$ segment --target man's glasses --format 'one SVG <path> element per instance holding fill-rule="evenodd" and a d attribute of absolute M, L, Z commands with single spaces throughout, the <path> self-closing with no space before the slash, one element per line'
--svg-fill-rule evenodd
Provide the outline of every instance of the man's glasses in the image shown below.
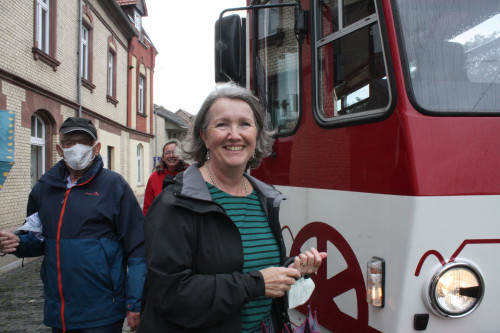
<path fill-rule="evenodd" d="M 92 145 L 92 140 L 88 138 L 82 138 L 80 139 L 65 139 L 60 141 L 62 147 L 64 148 L 68 148 L 72 147 L 77 144 L 80 144 L 90 146 Z"/>

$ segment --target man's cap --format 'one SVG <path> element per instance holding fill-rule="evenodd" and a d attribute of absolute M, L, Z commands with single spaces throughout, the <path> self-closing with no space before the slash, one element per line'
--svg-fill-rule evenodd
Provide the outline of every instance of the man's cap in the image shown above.
<path fill-rule="evenodd" d="M 94 140 L 97 140 L 97 133 L 96 129 L 92 123 L 89 119 L 73 117 L 68 117 L 62 124 L 59 131 L 60 133 L 65 134 L 76 131 L 83 131 L 91 135 Z"/>

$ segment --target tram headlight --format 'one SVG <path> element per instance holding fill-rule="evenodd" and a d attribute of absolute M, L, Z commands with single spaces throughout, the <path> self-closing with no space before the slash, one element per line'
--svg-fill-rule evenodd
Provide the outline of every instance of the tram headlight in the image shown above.
<path fill-rule="evenodd" d="M 465 316 L 469 314 L 475 310 L 481 302 L 484 292 L 484 282 L 481 275 L 478 270 L 468 263 L 458 262 L 454 262 L 444 266 L 438 270 L 431 280 L 428 290 L 428 295 L 431 308 L 433 312 L 442 317 L 457 318 Z"/>

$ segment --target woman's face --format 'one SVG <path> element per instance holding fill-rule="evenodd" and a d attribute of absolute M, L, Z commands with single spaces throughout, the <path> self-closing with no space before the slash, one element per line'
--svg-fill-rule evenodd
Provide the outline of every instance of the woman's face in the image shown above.
<path fill-rule="evenodd" d="M 165 163 L 167 165 L 168 169 L 175 170 L 175 169 L 179 163 L 179 159 L 177 155 L 175 153 L 176 147 L 177 147 L 175 143 L 167 144 L 164 148 L 162 159 Z"/>
<path fill-rule="evenodd" d="M 210 167 L 215 169 L 226 170 L 233 168 L 241 168 L 243 173 L 247 163 L 255 152 L 257 133 L 257 128 L 255 122 L 254 114 L 251 108 L 246 102 L 237 99 L 221 98 L 214 102 L 207 114 L 208 120 L 208 125 L 205 133 L 202 129 L 200 134 L 206 146 L 210 151 Z"/>

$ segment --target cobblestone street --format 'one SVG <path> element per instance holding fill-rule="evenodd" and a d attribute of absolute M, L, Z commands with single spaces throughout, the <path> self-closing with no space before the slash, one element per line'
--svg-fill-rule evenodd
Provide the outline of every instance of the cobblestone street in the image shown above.
<path fill-rule="evenodd" d="M 24 264 L 24 267 L 18 267 L 4 273 L 0 273 L 0 333 L 51 333 L 51 329 L 47 327 L 43 324 L 43 308 L 44 304 L 43 289 L 43 285 L 39 275 L 42 258 L 36 258 Z M 125 321 L 123 332 L 130 332 L 130 328 L 127 326 Z"/>
<path fill-rule="evenodd" d="M 25 264 L 24 267 L 19 267 L 0 275 L 0 332 L 11 333 L 32 333 L 45 332 L 50 333 L 51 329 L 43 325 L 43 307 L 44 303 L 42 282 L 39 277 L 39 273 L 42 260 L 40 258 Z"/>

